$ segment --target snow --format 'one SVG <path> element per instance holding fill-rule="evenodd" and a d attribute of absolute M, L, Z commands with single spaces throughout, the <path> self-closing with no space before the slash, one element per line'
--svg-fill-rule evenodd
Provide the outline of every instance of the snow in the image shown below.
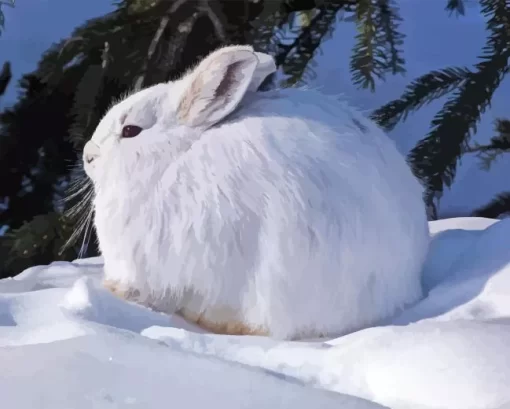
<path fill-rule="evenodd" d="M 176 317 L 164 315 L 116 298 L 100 287 L 103 260 L 95 258 L 32 267 L 15 278 L 0 280 L 0 393 L 6 406 L 18 409 L 61 408 L 156 408 L 163 404 L 200 409 L 210 406 L 226 408 L 354 408 L 365 409 L 387 407 L 395 409 L 501 409 L 510 405 L 510 244 L 510 218 L 499 221 L 479 218 L 455 218 L 430 222 L 433 239 L 431 252 L 422 278 L 428 294 L 424 299 L 387 322 L 335 339 L 280 342 L 268 338 L 225 336 L 206 333 Z"/>

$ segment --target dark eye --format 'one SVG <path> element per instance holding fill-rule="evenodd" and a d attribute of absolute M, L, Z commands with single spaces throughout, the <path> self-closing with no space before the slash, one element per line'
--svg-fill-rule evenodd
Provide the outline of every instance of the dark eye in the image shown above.
<path fill-rule="evenodd" d="M 123 127 L 122 132 L 122 138 L 131 138 L 135 137 L 141 133 L 143 129 L 140 127 L 133 125 L 127 125 Z"/>

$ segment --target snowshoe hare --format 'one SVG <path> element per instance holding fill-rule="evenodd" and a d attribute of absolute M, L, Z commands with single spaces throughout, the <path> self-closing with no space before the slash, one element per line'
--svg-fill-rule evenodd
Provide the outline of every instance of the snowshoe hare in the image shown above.
<path fill-rule="evenodd" d="M 346 334 L 386 319 L 422 296 L 420 275 L 430 240 L 421 186 L 391 140 L 373 123 L 345 103 L 312 90 L 290 89 L 254 92 L 265 77 L 277 69 L 271 56 L 254 52 L 250 46 L 228 46 L 211 53 L 181 79 L 151 87 L 132 94 L 113 106 L 101 121 L 84 150 L 84 167 L 94 186 L 94 221 L 105 266 L 105 286 L 120 296 L 168 313 L 176 313 L 214 333 L 267 335 L 281 340 Z"/>

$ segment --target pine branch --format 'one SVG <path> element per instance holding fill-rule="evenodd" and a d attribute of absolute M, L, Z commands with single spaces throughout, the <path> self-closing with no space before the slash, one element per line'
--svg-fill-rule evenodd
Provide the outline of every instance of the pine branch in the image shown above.
<path fill-rule="evenodd" d="M 450 12 L 450 14 L 454 13 L 457 15 L 464 15 L 465 13 L 465 9 L 464 0 L 447 0 L 446 10 Z"/>
<path fill-rule="evenodd" d="M 147 56 L 142 69 L 140 75 L 136 78 L 134 86 L 135 89 L 142 89 L 146 82 L 146 78 L 149 72 L 149 68 L 153 60 L 154 54 L 163 34 L 167 27 L 169 23 L 171 18 L 186 2 L 186 0 L 177 0 L 170 6 L 166 14 L 161 18 L 158 29 L 157 29 L 151 42 L 149 48 L 147 52 Z"/>
<path fill-rule="evenodd" d="M 285 81 L 286 85 L 290 85 L 295 84 L 302 80 L 303 75 L 325 37 L 334 29 L 334 24 L 337 14 L 345 5 L 345 1 L 327 1 L 324 5 L 318 8 L 318 11 L 308 26 L 304 27 L 301 32 L 292 43 L 287 45 L 278 44 L 279 51 L 275 57 L 276 64 L 281 64 L 283 72 L 288 76 Z"/>
<path fill-rule="evenodd" d="M 91 20 L 74 30 L 70 38 L 52 46 L 41 58 L 37 71 L 45 83 L 53 87 L 62 81 L 67 69 L 78 64 L 86 57 L 95 54 L 102 47 L 106 39 L 116 51 L 116 59 L 122 62 L 120 66 L 113 65 L 118 78 L 122 77 L 125 83 L 133 84 L 138 76 L 144 73 L 147 56 L 142 50 L 148 50 L 153 36 L 159 25 L 162 16 L 167 15 L 169 1 L 165 0 L 138 8 L 136 12 L 130 9 L 131 2 L 120 2 L 122 7 L 106 15 Z M 175 5 L 175 0 L 171 2 Z M 128 60 L 129 64 L 124 63 Z"/>
<path fill-rule="evenodd" d="M 0 1 L 0 35 L 5 26 L 5 17 L 1 7 L 2 5 L 6 5 L 12 7 L 16 6 L 15 5 L 15 0 L 4 0 Z"/>
<path fill-rule="evenodd" d="M 482 145 L 475 143 L 474 146 L 469 148 L 466 152 L 472 153 L 476 153 L 477 157 L 481 160 L 481 168 L 488 171 L 492 164 L 501 154 L 510 152 L 510 120 L 502 119 L 497 119 L 495 122 L 495 130 L 498 135 L 491 138 L 490 143 L 486 145 Z"/>
<path fill-rule="evenodd" d="M 11 66 L 9 61 L 4 62 L 4 63 L 0 72 L 0 96 L 2 96 L 5 92 L 9 84 L 12 77 Z"/>
<path fill-rule="evenodd" d="M 489 36 L 483 51 L 480 62 L 476 65 L 476 71 L 470 74 L 455 92 L 453 97 L 447 101 L 443 108 L 432 120 L 430 133 L 410 152 L 409 159 L 418 177 L 420 177 L 427 187 L 425 199 L 428 203 L 442 195 L 444 185 L 450 187 L 456 174 L 457 162 L 465 151 L 472 133 L 476 132 L 476 126 L 481 116 L 490 104 L 493 94 L 508 71 L 508 59 L 510 55 L 510 11 L 506 4 L 507 0 L 480 0 L 483 14 L 487 17 L 487 29 Z"/>
<path fill-rule="evenodd" d="M 387 72 L 395 74 L 404 71 L 404 60 L 401 56 L 401 51 L 399 47 L 403 44 L 404 35 L 398 32 L 398 25 L 401 20 L 396 3 L 392 0 L 359 0 L 356 9 L 356 19 L 358 32 L 350 63 L 352 82 L 363 88 L 375 89 L 375 78 L 382 80 Z"/>
<path fill-rule="evenodd" d="M 70 140 L 77 149 L 81 149 L 86 141 L 90 138 L 99 120 L 98 114 L 96 108 L 97 100 L 101 92 L 104 80 L 110 61 L 110 46 L 106 41 L 101 57 L 101 64 L 92 64 L 88 66 L 87 70 L 78 85 L 74 98 L 74 103 L 70 114 L 74 116 L 74 120 L 69 130 Z"/>
<path fill-rule="evenodd" d="M 331 34 L 335 27 L 334 21 L 339 10 L 352 10 L 358 0 L 265 0 L 264 9 L 252 23 L 252 43 L 256 49 L 273 55 L 277 66 L 281 66 L 284 73 L 288 75 L 284 85 L 290 85 L 303 80 L 304 75 L 313 73 L 309 66 L 313 64 L 312 59 L 319 48 L 319 44 Z M 305 15 L 306 21 L 301 20 L 301 24 L 292 24 Z"/>
<path fill-rule="evenodd" d="M 47 264 L 56 260 L 69 260 L 75 258 L 78 254 L 78 249 L 75 247 L 69 247 L 64 254 L 60 250 L 73 230 L 73 226 L 61 215 L 55 212 L 52 212 L 48 214 L 36 216 L 29 222 L 24 223 L 21 227 L 11 230 L 2 237 L 2 245 L 9 249 L 7 252 L 7 257 L 4 261 L 4 269 L 12 275 L 16 275 L 24 269 L 36 264 Z"/>
<path fill-rule="evenodd" d="M 486 205 L 478 209 L 473 212 L 473 216 L 478 217 L 494 218 L 494 219 L 504 215 L 510 215 L 510 192 L 505 192 L 498 195 L 491 201 Z"/>
<path fill-rule="evenodd" d="M 441 70 L 433 71 L 420 77 L 407 86 L 403 94 L 399 99 L 391 101 L 373 112 L 371 116 L 379 125 L 388 131 L 393 129 L 400 121 L 405 121 L 408 115 L 412 112 L 417 110 L 423 106 L 449 93 L 460 86 L 473 73 L 465 67 L 452 67 Z"/>
<path fill-rule="evenodd" d="M 375 83 L 374 76 L 382 77 L 381 71 L 384 71 L 384 63 L 377 59 L 375 55 L 377 53 L 376 34 L 376 28 L 374 20 L 374 11 L 375 7 L 372 0 L 359 0 L 356 11 L 356 24 L 358 32 L 356 36 L 356 43 L 351 57 L 350 68 L 353 83 L 365 88 L 375 89 Z"/>
<path fill-rule="evenodd" d="M 196 11 L 183 21 L 179 23 L 177 30 L 173 35 L 170 41 L 167 42 L 167 48 L 165 53 L 162 58 L 162 64 L 167 67 L 174 67 L 180 58 L 189 35 L 193 29 L 195 24 L 200 17 L 204 15 L 204 11 L 200 12 Z M 171 69 L 165 76 L 166 80 L 172 80 L 171 75 Z"/>
<path fill-rule="evenodd" d="M 283 17 L 280 13 L 273 13 L 264 18 L 260 16 L 255 19 L 251 24 L 251 42 L 257 51 L 264 52 L 276 56 L 278 51 L 278 45 L 275 36 L 275 30 L 280 25 L 283 20 L 288 18 L 288 16 Z"/>
<path fill-rule="evenodd" d="M 291 6 L 286 0 L 264 1 L 262 12 L 250 23 L 251 27 L 251 42 L 256 50 L 274 55 L 278 67 L 284 61 L 286 56 L 290 51 L 288 47 L 283 45 L 286 41 L 280 37 L 280 31 L 285 24 L 292 20 L 292 13 L 304 10 L 315 10 L 316 4 L 313 0 L 306 4 L 293 2 Z M 290 29 L 292 35 L 295 30 Z M 285 57 L 281 56 L 285 53 Z M 295 37 L 294 41 L 298 40 Z"/>
<path fill-rule="evenodd" d="M 214 31 L 217 37 L 225 46 L 228 42 L 228 38 L 226 33 L 225 28 L 228 24 L 227 19 L 222 10 L 218 1 L 212 0 L 201 0 L 198 8 L 200 12 L 207 16 L 213 25 L 214 27 Z"/>
<path fill-rule="evenodd" d="M 154 6 L 156 0 L 125 0 L 121 2 L 113 3 L 119 8 L 124 8 L 130 13 L 139 13 L 147 10 Z"/>
<path fill-rule="evenodd" d="M 375 19 L 376 25 L 382 29 L 382 34 L 384 37 L 384 43 L 386 46 L 386 52 L 385 54 L 387 71 L 391 70 L 392 75 L 405 72 L 404 66 L 405 62 L 400 47 L 402 47 L 405 35 L 398 31 L 399 25 L 402 21 L 398 8 L 396 5 L 394 0 L 379 0 Z M 387 56 L 391 57 L 388 60 Z"/>
<path fill-rule="evenodd" d="M 223 11 L 221 2 L 217 0 L 198 0 L 184 4 L 181 0 L 177 1 L 162 20 L 151 45 L 154 49 L 159 48 L 160 52 L 157 56 L 150 50 L 147 58 L 144 78 L 150 78 L 150 81 L 143 81 L 139 77 L 137 82 L 136 87 L 146 86 L 155 82 L 172 80 L 176 73 L 180 74 L 181 70 L 176 68 L 180 67 L 181 59 L 189 39 L 194 32 L 196 23 L 203 17 L 207 17 L 213 28 L 213 34 L 221 45 L 230 44 L 230 36 L 226 33 L 229 26 L 228 18 Z M 170 40 L 161 41 L 163 32 L 171 27 L 171 31 L 167 36 Z"/>

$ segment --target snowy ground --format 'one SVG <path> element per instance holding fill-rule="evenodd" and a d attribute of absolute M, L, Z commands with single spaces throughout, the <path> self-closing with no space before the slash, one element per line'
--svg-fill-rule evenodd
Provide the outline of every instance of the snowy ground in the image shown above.
<path fill-rule="evenodd" d="M 257 337 L 229 337 L 202 333 L 179 320 L 118 300 L 100 288 L 101 262 L 99 258 L 34 267 L 15 278 L 0 281 L 0 394 L 4 407 L 19 409 L 74 409 L 186 407 L 196 409 L 212 406 L 224 409 L 254 408 L 322 408 L 365 409 L 387 407 L 398 409 L 501 409 L 510 407 L 510 220 L 499 221 L 475 218 L 463 218 L 431 222 L 434 239 L 430 260 L 425 270 L 424 283 L 429 296 L 388 323 L 333 340 L 321 342 L 279 342 Z"/>

